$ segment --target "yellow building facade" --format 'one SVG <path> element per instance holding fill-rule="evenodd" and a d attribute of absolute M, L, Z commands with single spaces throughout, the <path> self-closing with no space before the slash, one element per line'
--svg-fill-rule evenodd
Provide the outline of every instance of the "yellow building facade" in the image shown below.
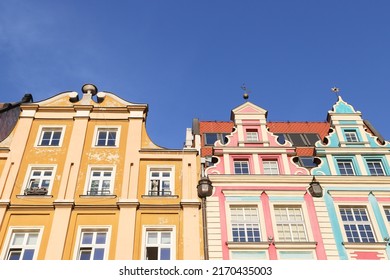
<path fill-rule="evenodd" d="M 203 259 L 202 222 L 199 200 L 196 187 L 200 176 L 198 151 L 191 148 L 176 150 L 163 148 L 156 145 L 148 137 L 145 126 L 148 108 L 146 104 L 130 103 L 109 92 L 98 92 L 95 85 L 83 85 L 83 95 L 76 92 L 64 92 L 40 102 L 21 103 L 19 120 L 6 139 L 0 142 L 0 259 L 73 260 L 81 259 L 128 260 L 150 259 L 193 260 Z"/>

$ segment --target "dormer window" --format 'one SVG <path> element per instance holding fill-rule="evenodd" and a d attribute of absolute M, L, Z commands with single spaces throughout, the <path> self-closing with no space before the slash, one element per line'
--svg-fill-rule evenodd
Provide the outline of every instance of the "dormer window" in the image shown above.
<path fill-rule="evenodd" d="M 253 129 L 248 129 L 246 132 L 246 140 L 249 142 L 257 142 L 259 141 L 258 132 L 257 130 Z"/>
<path fill-rule="evenodd" d="M 213 146 L 218 139 L 222 144 L 226 144 L 227 140 L 226 139 L 226 135 L 229 135 L 226 133 L 205 133 L 204 136 L 204 145 L 209 146 Z"/>
<path fill-rule="evenodd" d="M 355 142 L 359 142 L 359 138 L 358 138 L 356 130 L 345 130 L 344 133 L 345 138 L 347 142 L 353 143 Z"/>

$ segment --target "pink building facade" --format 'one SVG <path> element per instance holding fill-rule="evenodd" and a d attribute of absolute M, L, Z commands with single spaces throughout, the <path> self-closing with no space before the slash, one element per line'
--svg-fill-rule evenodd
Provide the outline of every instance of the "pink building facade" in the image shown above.
<path fill-rule="evenodd" d="M 267 123 L 267 111 L 249 102 L 247 102 L 232 110 L 233 131 L 229 134 L 220 134 L 213 146 L 213 158 L 205 160 L 205 173 L 212 182 L 214 189 L 213 195 L 207 199 L 207 230 L 210 259 L 236 260 L 245 259 L 269 259 L 273 260 L 282 259 L 327 259 L 324 244 L 315 209 L 315 201 L 322 198 L 313 198 L 307 190 L 312 178 L 309 170 L 301 166 L 294 160 L 297 154 L 296 149 L 288 140 L 282 144 L 277 141 L 279 136 L 270 132 Z M 204 142 L 207 136 L 202 135 Z M 206 164 L 212 160 L 213 164 Z"/>

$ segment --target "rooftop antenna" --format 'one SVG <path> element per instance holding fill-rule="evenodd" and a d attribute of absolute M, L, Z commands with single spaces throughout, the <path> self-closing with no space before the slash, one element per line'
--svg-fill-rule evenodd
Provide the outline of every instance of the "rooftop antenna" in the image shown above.
<path fill-rule="evenodd" d="M 250 92 L 247 88 L 244 82 L 243 85 L 242 84 L 241 88 L 244 92 L 243 97 L 246 101 L 249 97 L 249 94 Z"/>
<path fill-rule="evenodd" d="M 336 94 L 337 100 L 339 98 L 339 94 L 338 94 L 340 90 L 340 89 L 336 87 L 332 87 L 331 90 L 333 92 Z"/>

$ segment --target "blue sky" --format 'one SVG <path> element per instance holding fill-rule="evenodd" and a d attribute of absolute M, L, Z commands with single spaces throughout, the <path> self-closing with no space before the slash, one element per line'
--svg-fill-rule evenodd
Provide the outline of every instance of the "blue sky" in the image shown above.
<path fill-rule="evenodd" d="M 184 144 L 186 127 L 191 127 L 193 117 L 203 120 L 229 120 L 231 109 L 243 103 L 241 86 L 244 82 L 250 90 L 250 101 L 268 110 L 268 121 L 324 121 L 336 98 L 329 88 L 337 86 L 343 99 L 363 113 L 363 118 L 369 120 L 386 139 L 390 139 L 389 113 L 390 95 L 390 1 L 292 0 L 189 1 L 157 0 L 132 1 L 72 0 L 65 1 L 41 0 L 31 1 L 5 0 L 0 2 L 0 102 L 18 101 L 26 93 L 32 93 L 36 102 L 64 91 L 81 91 L 82 84 L 93 83 L 102 91 L 112 92 L 131 102 L 149 104 L 147 127 L 149 135 L 156 144 L 170 148 L 181 148 Z"/>

